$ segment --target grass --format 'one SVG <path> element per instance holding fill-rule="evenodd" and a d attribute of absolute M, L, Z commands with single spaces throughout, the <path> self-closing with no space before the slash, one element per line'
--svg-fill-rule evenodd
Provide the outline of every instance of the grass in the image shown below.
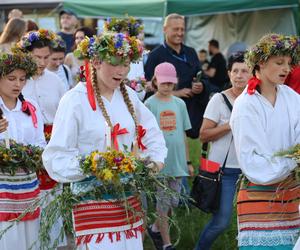
<path fill-rule="evenodd" d="M 181 231 L 180 236 L 176 231 L 174 227 L 171 228 L 171 232 L 172 242 L 176 242 L 179 236 L 180 237 L 179 243 L 176 247 L 177 250 L 193 250 L 199 237 L 199 235 L 211 216 L 202 212 L 196 208 L 192 208 L 189 212 L 184 208 L 180 207 L 175 210 L 174 217 L 177 221 L 179 227 Z M 237 235 L 236 212 L 233 213 L 231 225 L 223 234 L 218 237 L 211 250 L 232 250 L 237 249 L 237 245 L 236 236 Z M 194 166 L 199 166 L 199 159 L 201 148 L 201 146 L 198 140 L 189 140 L 190 152 L 190 158 Z M 144 250 L 155 250 L 155 248 L 149 238 L 150 237 L 146 237 L 144 244 Z"/>

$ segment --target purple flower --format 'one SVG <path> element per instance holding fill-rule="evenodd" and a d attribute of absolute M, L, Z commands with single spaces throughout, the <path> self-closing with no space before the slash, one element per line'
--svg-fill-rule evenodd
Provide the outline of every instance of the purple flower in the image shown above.
<path fill-rule="evenodd" d="M 89 44 L 90 46 L 94 44 L 95 40 L 92 36 L 89 41 Z"/>
<path fill-rule="evenodd" d="M 276 44 L 276 48 L 279 49 L 283 47 L 284 47 L 284 43 L 281 41 L 277 41 Z"/>
<path fill-rule="evenodd" d="M 32 42 L 39 39 L 38 38 L 38 37 L 36 33 L 34 32 L 33 32 L 29 34 L 28 40 L 31 42 Z"/>
<path fill-rule="evenodd" d="M 117 165 L 120 164 L 122 161 L 122 157 L 116 157 L 113 159 L 114 163 L 116 163 Z"/>
<path fill-rule="evenodd" d="M 120 33 L 116 34 L 116 39 L 115 48 L 117 49 L 121 47 L 122 47 L 123 43 L 124 35 L 125 34 Z"/>

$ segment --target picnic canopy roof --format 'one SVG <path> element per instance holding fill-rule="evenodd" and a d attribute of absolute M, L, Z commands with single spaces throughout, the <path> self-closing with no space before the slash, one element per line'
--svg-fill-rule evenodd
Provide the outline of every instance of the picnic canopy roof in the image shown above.
<path fill-rule="evenodd" d="M 77 13 L 79 16 L 86 17 L 113 17 L 111 16 L 122 17 L 126 14 L 138 17 L 163 17 L 171 13 L 178 13 L 186 16 L 201 15 L 207 15 L 224 13 L 243 12 L 267 9 L 286 8 L 297 7 L 300 1 L 296 0 L 262 0 L 258 1 L 250 0 L 64 0 L 63 2 L 64 8 L 70 9 Z"/>

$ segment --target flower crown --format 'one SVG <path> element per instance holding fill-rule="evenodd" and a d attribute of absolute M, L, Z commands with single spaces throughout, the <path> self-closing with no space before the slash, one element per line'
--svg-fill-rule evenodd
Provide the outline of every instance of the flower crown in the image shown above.
<path fill-rule="evenodd" d="M 25 71 L 26 73 L 26 78 L 29 78 L 37 73 L 37 66 L 32 57 L 23 53 L 19 52 L 18 54 L 2 53 L 0 55 L 0 72 L 1 72 L 0 76 L 3 77 L 7 75 L 13 71 L 17 69 L 21 69 Z"/>
<path fill-rule="evenodd" d="M 245 57 L 245 61 L 252 71 L 258 63 L 267 61 L 271 56 L 287 55 L 292 57 L 292 64 L 296 64 L 299 60 L 300 46 L 300 39 L 296 36 L 288 36 L 276 34 L 267 34 L 259 40 L 259 42 L 246 52 Z"/>
<path fill-rule="evenodd" d="M 53 42 L 53 41 L 57 36 L 54 32 L 44 29 L 40 29 L 37 31 L 32 31 L 23 36 L 20 41 L 17 45 L 17 49 L 18 48 L 24 51 L 28 51 L 28 50 L 32 45 L 34 42 L 38 41 L 42 41 L 49 42 L 51 46 L 56 42 Z"/>
<path fill-rule="evenodd" d="M 75 56 L 81 59 L 93 59 L 95 58 L 101 61 L 105 61 L 113 65 L 125 64 L 128 58 L 130 62 L 135 62 L 139 61 L 143 51 L 143 47 L 141 43 L 137 38 L 128 36 L 127 34 L 110 32 L 105 32 L 99 36 L 95 36 L 91 38 L 86 37 L 77 47 L 77 48 L 74 52 Z"/>
<path fill-rule="evenodd" d="M 51 45 L 53 49 L 60 49 L 64 50 L 66 49 L 66 45 L 65 41 L 61 38 L 61 36 L 55 34 L 55 38 L 51 41 Z"/>
<path fill-rule="evenodd" d="M 109 18 L 105 21 L 104 26 L 104 30 L 106 31 L 110 31 L 120 33 L 120 32 L 125 33 L 126 33 L 130 36 L 134 36 L 136 37 L 142 32 L 144 27 L 143 26 L 140 21 L 139 21 L 133 17 L 128 17 L 121 19 L 113 18 Z"/>

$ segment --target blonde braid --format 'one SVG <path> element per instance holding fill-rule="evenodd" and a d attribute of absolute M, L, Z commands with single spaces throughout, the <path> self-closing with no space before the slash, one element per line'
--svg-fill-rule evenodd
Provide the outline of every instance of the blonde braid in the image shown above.
<path fill-rule="evenodd" d="M 124 81 L 122 81 L 120 85 L 120 90 L 122 94 L 124 101 L 127 106 L 128 110 L 130 113 L 134 121 L 135 125 L 136 135 L 138 135 L 138 123 L 135 111 L 132 103 L 129 97 Z"/>
<path fill-rule="evenodd" d="M 109 116 L 107 112 L 101 96 L 99 87 L 98 87 L 96 79 L 96 71 L 94 67 L 92 65 L 91 70 L 91 79 L 93 88 L 95 92 L 97 101 L 101 111 L 108 125 L 113 129 L 113 125 L 112 124 Z"/>

